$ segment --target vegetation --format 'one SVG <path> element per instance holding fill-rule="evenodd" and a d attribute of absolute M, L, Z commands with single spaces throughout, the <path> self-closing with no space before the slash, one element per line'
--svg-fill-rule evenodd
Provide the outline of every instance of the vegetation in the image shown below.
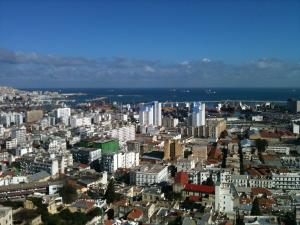
<path fill-rule="evenodd" d="M 256 148 L 257 148 L 259 153 L 263 152 L 265 151 L 267 146 L 268 146 L 268 144 L 267 140 L 262 139 L 258 139 L 257 141 L 256 139 Z"/>
<path fill-rule="evenodd" d="M 202 182 L 202 185 L 214 186 L 215 185 L 213 181 L 212 175 L 210 175 L 207 179 L 207 180 Z"/>
<path fill-rule="evenodd" d="M 37 207 L 37 213 L 41 214 L 43 223 L 47 225 L 83 225 L 85 224 L 96 216 L 100 215 L 103 212 L 98 208 L 94 209 L 88 213 L 84 213 L 78 212 L 72 213 L 67 209 L 62 210 L 60 213 L 54 214 L 49 214 L 47 209 L 47 205 L 42 203 L 42 199 L 40 198 L 32 198 L 30 199 Z"/>
<path fill-rule="evenodd" d="M 258 198 L 255 198 L 252 204 L 251 215 L 253 216 L 257 216 L 261 215 L 261 213 L 259 203 Z"/>
<path fill-rule="evenodd" d="M 115 186 L 114 179 L 110 179 L 110 180 L 107 187 L 106 191 L 104 195 L 104 197 L 106 200 L 107 204 L 113 203 L 113 202 L 117 200 L 117 196 L 115 192 Z"/>
<path fill-rule="evenodd" d="M 19 201 L 11 201 L 10 200 L 6 201 L 0 202 L 0 204 L 4 206 L 11 207 L 14 209 L 16 209 L 20 207 L 23 207 L 23 202 Z"/>
<path fill-rule="evenodd" d="M 78 194 L 75 188 L 70 185 L 65 185 L 60 189 L 59 193 L 61 197 L 62 195 L 63 201 L 63 202 L 69 204 L 73 202 L 78 199 Z"/>
<path fill-rule="evenodd" d="M 280 224 L 285 225 L 296 225 L 295 213 L 289 212 L 285 213 L 282 217 L 281 215 L 279 219 L 280 223 Z"/>

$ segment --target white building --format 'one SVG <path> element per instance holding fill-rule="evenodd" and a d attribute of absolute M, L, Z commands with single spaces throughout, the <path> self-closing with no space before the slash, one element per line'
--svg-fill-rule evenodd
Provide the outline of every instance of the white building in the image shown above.
<path fill-rule="evenodd" d="M 276 153 L 288 155 L 290 154 L 290 148 L 289 146 L 279 145 L 269 145 L 268 147 L 267 145 L 266 152 L 271 153 Z"/>
<path fill-rule="evenodd" d="M 48 140 L 47 147 L 48 152 L 52 153 L 55 152 L 64 152 L 67 148 L 65 139 L 58 137 L 52 137 Z"/>
<path fill-rule="evenodd" d="M 70 117 L 71 115 L 71 109 L 66 107 L 64 108 L 60 108 L 56 109 L 56 117 L 59 118 L 66 117 Z"/>
<path fill-rule="evenodd" d="M 104 123 L 102 122 L 107 122 L 111 121 L 112 118 L 111 113 L 95 113 L 93 116 L 93 121 L 95 124 Z"/>
<path fill-rule="evenodd" d="M 33 151 L 32 147 L 18 147 L 16 150 L 16 156 L 22 156 L 29 153 L 33 152 Z"/>
<path fill-rule="evenodd" d="M 23 156 L 22 160 L 19 161 L 21 169 L 22 170 L 27 173 L 29 174 L 33 174 L 41 171 L 45 171 L 52 175 L 53 176 L 58 175 L 61 170 L 59 160 L 54 158 L 50 158 L 46 156 L 42 156 L 35 158 L 31 156 Z"/>
<path fill-rule="evenodd" d="M 296 134 L 300 134 L 300 123 L 293 123 L 293 133 Z"/>
<path fill-rule="evenodd" d="M 184 172 L 188 171 L 195 168 L 195 160 L 190 160 L 186 158 L 181 158 L 183 159 L 178 159 L 176 163 L 177 172 L 183 171 Z"/>
<path fill-rule="evenodd" d="M 189 181 L 193 184 L 201 184 L 206 181 L 207 181 L 207 179 L 211 177 L 213 182 L 216 183 L 218 178 L 217 175 L 217 173 L 214 173 L 208 170 L 202 170 L 204 169 L 199 170 L 196 169 L 188 171 L 189 179 Z"/>
<path fill-rule="evenodd" d="M 263 121 L 263 116 L 257 115 L 256 116 L 252 116 L 252 121 L 259 122 Z"/>
<path fill-rule="evenodd" d="M 168 128 L 172 128 L 177 126 L 179 122 L 178 118 L 167 117 L 163 117 L 162 122 L 162 126 Z"/>
<path fill-rule="evenodd" d="M 16 138 L 9 140 L 6 141 L 6 149 L 13 149 L 17 148 L 17 145 L 18 143 Z"/>
<path fill-rule="evenodd" d="M 1 112 L 0 115 L 0 124 L 2 124 L 7 127 L 11 126 L 11 124 L 18 125 L 19 125 L 23 124 L 24 118 L 23 114 L 21 113 L 14 112 L 10 112 L 6 113 L 7 112 Z"/>
<path fill-rule="evenodd" d="M 273 185 L 275 189 L 279 189 L 294 190 L 300 190 L 300 173 L 286 173 L 274 174 L 273 172 L 272 177 Z"/>
<path fill-rule="evenodd" d="M 26 142 L 26 129 L 24 126 L 20 128 L 13 128 L 11 132 L 12 139 L 17 139 L 17 141 L 18 145 L 19 145 Z"/>
<path fill-rule="evenodd" d="M 155 102 L 148 103 L 144 103 L 140 105 L 139 120 L 141 125 L 146 126 L 161 126 L 162 124 L 161 103 L 154 101 Z"/>
<path fill-rule="evenodd" d="M 167 181 L 168 177 L 168 166 L 156 164 L 151 164 L 149 165 L 144 165 L 140 167 L 134 169 L 130 174 L 130 181 L 133 185 L 134 184 L 142 186 L 145 185 L 149 185 L 162 182 L 163 181 Z"/>
<path fill-rule="evenodd" d="M 122 152 L 107 154 L 103 154 L 101 160 L 102 169 L 107 172 L 112 173 L 116 171 L 117 169 L 122 168 L 131 168 L 139 165 L 139 154 L 138 152 L 130 151 L 128 152 Z"/>
<path fill-rule="evenodd" d="M 194 102 L 194 103 L 192 111 L 192 126 L 195 127 L 204 126 L 205 124 L 205 103 L 198 102 Z"/>
<path fill-rule="evenodd" d="M 235 207 L 237 207 L 239 203 L 239 199 L 238 194 L 233 184 L 231 183 L 220 183 L 222 184 L 217 184 L 215 187 L 215 210 L 219 212 L 228 213 L 230 214 L 235 212 Z"/>
<path fill-rule="evenodd" d="M 123 126 L 118 128 L 112 129 L 107 132 L 107 135 L 111 136 L 113 138 L 117 139 L 122 143 L 124 144 L 125 143 L 128 141 L 135 140 L 135 126 L 133 125 L 126 125 L 128 126 Z"/>
<path fill-rule="evenodd" d="M 10 207 L 5 207 L 1 206 L 0 209 L 0 224 L 3 225 L 1 224 L 9 225 L 13 225 L 12 210 L 12 208 Z"/>
<path fill-rule="evenodd" d="M 56 118 L 61 120 L 65 125 L 69 125 L 69 119 L 71 115 L 71 109 L 66 107 L 64 108 L 60 108 L 56 109 Z"/>
<path fill-rule="evenodd" d="M 28 183 L 28 177 L 26 176 L 4 176 L 6 177 L 1 177 L 0 180 L 0 186 L 5 186 L 13 184 Z"/>
<path fill-rule="evenodd" d="M 91 119 L 90 117 L 82 116 L 74 115 L 76 116 L 71 116 L 70 119 L 70 126 L 73 128 L 84 126 L 90 126 L 91 124 Z"/>

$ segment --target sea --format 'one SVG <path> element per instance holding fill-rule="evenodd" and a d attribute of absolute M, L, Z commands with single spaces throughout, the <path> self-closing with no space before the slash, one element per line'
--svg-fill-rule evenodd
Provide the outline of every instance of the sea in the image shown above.
<path fill-rule="evenodd" d="M 79 103 L 102 99 L 107 102 L 111 103 L 116 102 L 126 104 L 130 103 L 131 104 L 154 101 L 167 102 L 191 102 L 195 101 L 214 102 L 230 101 L 230 100 L 246 102 L 259 102 L 264 101 L 277 102 L 281 103 L 286 102 L 288 98 L 300 99 L 300 88 L 50 88 L 46 89 L 37 88 L 23 89 L 23 90 L 34 91 L 32 90 L 41 91 L 54 91 L 66 94 L 75 94 L 81 93 L 81 95 L 71 95 L 69 98 Z"/>

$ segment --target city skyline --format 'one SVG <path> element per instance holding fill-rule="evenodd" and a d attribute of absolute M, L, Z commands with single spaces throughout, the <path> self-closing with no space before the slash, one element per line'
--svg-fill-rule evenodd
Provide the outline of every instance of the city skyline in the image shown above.
<path fill-rule="evenodd" d="M 0 80 L 3 85 L 25 88 L 34 87 L 49 88 L 54 87 L 154 87 L 298 87 L 300 82 L 300 46 L 298 42 L 300 38 L 300 3 L 296 1 L 191 1 L 187 2 L 179 1 L 100 1 L 53 1 L 49 2 L 31 1 L 22 2 L 21 1 L 0 1 Z"/>

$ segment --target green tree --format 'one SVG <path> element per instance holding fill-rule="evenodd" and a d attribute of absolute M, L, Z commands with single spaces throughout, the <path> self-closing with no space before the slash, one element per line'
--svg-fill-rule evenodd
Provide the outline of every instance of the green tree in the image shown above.
<path fill-rule="evenodd" d="M 253 202 L 252 204 L 251 215 L 253 216 L 257 216 L 261 215 L 261 213 L 259 203 L 258 198 L 256 197 Z"/>
<path fill-rule="evenodd" d="M 115 191 L 115 186 L 114 179 L 110 179 L 110 180 L 107 187 L 106 191 L 104 195 L 104 197 L 106 200 L 107 204 L 113 203 L 116 199 L 117 197 Z"/>
<path fill-rule="evenodd" d="M 257 148 L 259 153 L 263 152 L 265 151 L 267 146 L 268 146 L 268 144 L 267 140 L 262 139 L 258 139 L 257 141 L 256 139 L 256 146 Z"/>
<path fill-rule="evenodd" d="M 59 193 L 62 197 L 64 202 L 68 204 L 72 203 L 73 202 L 78 199 L 78 194 L 75 188 L 70 185 L 65 185 L 60 189 Z"/>

